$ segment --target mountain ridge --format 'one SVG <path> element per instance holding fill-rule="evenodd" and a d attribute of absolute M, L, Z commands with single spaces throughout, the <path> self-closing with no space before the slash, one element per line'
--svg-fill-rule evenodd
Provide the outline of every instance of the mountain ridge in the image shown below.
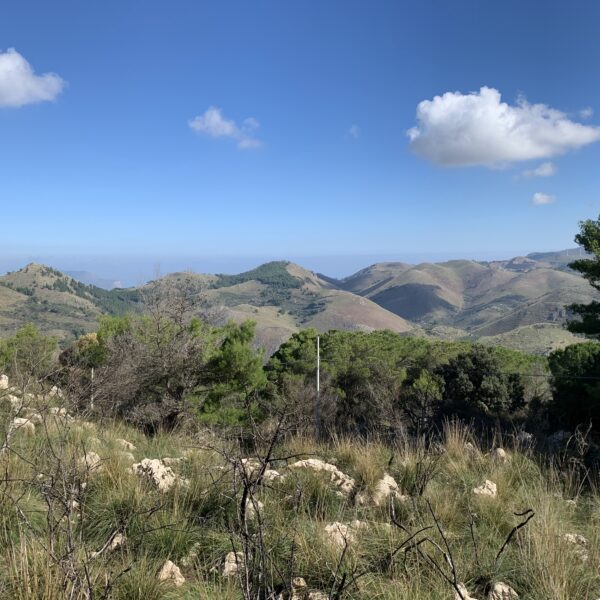
<path fill-rule="evenodd" d="M 540 354 L 579 339 L 562 328 L 567 316 L 565 306 L 574 302 L 588 302 L 598 297 L 581 276 L 568 268 L 568 261 L 577 257 L 572 250 L 539 253 L 498 261 L 478 261 L 458 259 L 436 263 L 381 262 L 368 266 L 342 279 L 331 278 L 288 261 L 272 261 L 238 274 L 202 274 L 190 272 L 171 273 L 159 279 L 164 281 L 189 280 L 208 306 L 219 309 L 221 320 L 250 318 L 257 322 L 257 340 L 269 353 L 300 328 L 363 330 L 388 329 L 403 334 L 478 340 L 493 344 L 500 340 L 513 348 L 524 344 Z M 108 290 L 79 281 L 68 274 L 42 264 L 30 263 L 21 269 L 0 276 L 0 336 L 9 333 L 25 322 L 33 321 L 42 329 L 67 340 L 93 328 L 99 316 L 143 309 L 143 292 L 152 282 L 139 286 Z"/>

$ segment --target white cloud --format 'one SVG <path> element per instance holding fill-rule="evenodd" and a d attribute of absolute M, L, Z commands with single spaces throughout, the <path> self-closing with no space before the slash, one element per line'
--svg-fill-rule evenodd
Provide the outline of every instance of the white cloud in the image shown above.
<path fill-rule="evenodd" d="M 202 115 L 197 116 L 189 121 L 189 126 L 196 132 L 215 138 L 229 138 L 236 141 L 239 149 L 251 149 L 260 147 L 263 143 L 254 136 L 254 132 L 259 128 L 260 124 L 255 118 L 251 117 L 244 120 L 240 127 L 232 120 L 225 118 L 220 108 L 211 105 Z"/>
<path fill-rule="evenodd" d="M 54 100 L 65 87 L 66 82 L 54 73 L 48 73 L 41 75 L 36 75 L 27 60 L 12 47 L 5 52 L 0 52 L 0 107 L 17 107 L 38 102 Z"/>
<path fill-rule="evenodd" d="M 358 125 L 354 124 L 348 129 L 347 135 L 352 138 L 356 139 L 359 137 L 360 133 L 360 129 Z"/>
<path fill-rule="evenodd" d="M 527 170 L 523 172 L 523 177 L 548 177 L 553 176 L 556 172 L 556 166 L 551 162 L 544 162 L 537 167 L 531 170 Z"/>
<path fill-rule="evenodd" d="M 551 204 L 555 202 L 555 197 L 541 192 L 536 192 L 538 193 L 534 193 L 531 200 L 533 205 L 544 205 Z"/>
<path fill-rule="evenodd" d="M 579 111 L 579 114 L 582 119 L 588 119 L 592 117 L 594 113 L 594 112 L 593 108 L 589 107 L 587 107 Z"/>
<path fill-rule="evenodd" d="M 418 155 L 435 163 L 446 166 L 465 166 L 482 165 L 496 167 L 519 161 L 552 157 L 593 142 L 600 140 L 600 128 L 581 124 L 569 120 L 565 114 L 544 104 L 531 104 L 521 97 L 514 106 L 501 101 L 500 92 L 494 88 L 482 87 L 479 91 L 466 94 L 451 92 L 420 102 L 417 108 L 418 125 L 407 132 L 412 150 Z"/>

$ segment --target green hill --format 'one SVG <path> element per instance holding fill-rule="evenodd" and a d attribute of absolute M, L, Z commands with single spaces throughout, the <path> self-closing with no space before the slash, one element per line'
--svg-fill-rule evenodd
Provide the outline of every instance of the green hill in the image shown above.
<path fill-rule="evenodd" d="M 322 331 L 332 329 L 369 331 L 380 329 L 443 338 L 480 340 L 542 353 L 580 339 L 565 331 L 566 304 L 586 303 L 596 298 L 590 285 L 566 265 L 575 257 L 575 250 L 552 253 L 539 253 L 504 261 L 484 262 L 461 260 L 413 265 L 402 263 L 378 263 L 340 280 L 318 274 L 286 261 L 270 262 L 236 275 L 176 273 L 161 278 L 166 284 L 184 280 L 202 300 L 202 310 L 218 323 L 231 319 L 238 322 L 249 318 L 257 322 L 257 343 L 271 353 L 293 333 L 303 328 L 314 327 Z M 63 339 L 70 339 L 94 328 L 100 315 L 113 315 L 142 309 L 148 285 L 135 288 L 108 290 L 83 283 L 48 266 L 31 264 L 0 277 L 0 336 L 9 334 L 26 322 L 33 322 L 41 329 Z"/>

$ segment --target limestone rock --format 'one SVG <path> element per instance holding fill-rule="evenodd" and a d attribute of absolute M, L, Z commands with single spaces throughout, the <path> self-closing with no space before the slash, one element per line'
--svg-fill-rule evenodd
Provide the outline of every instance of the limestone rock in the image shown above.
<path fill-rule="evenodd" d="M 584 536 L 577 534 L 569 533 L 565 533 L 563 538 L 566 542 L 572 546 L 574 552 L 581 560 L 585 562 L 589 559 L 589 555 L 586 549 L 588 541 Z"/>
<path fill-rule="evenodd" d="M 131 452 L 136 450 L 136 446 L 130 442 L 124 439 L 120 438 L 119 438 L 115 440 L 115 443 L 125 450 Z"/>
<path fill-rule="evenodd" d="M 1 375 L 0 376 L 0 390 L 7 390 L 9 387 L 9 380 L 7 376 L 3 374 Z"/>
<path fill-rule="evenodd" d="M 493 585 L 488 595 L 488 600 L 515 600 L 519 598 L 518 594 L 509 586 L 503 582 L 497 582 L 493 584 Z"/>
<path fill-rule="evenodd" d="M 51 397 L 62 397 L 63 395 L 62 391 L 56 386 L 53 386 L 50 390 L 48 394 Z"/>
<path fill-rule="evenodd" d="M 499 447 L 494 449 L 492 453 L 492 457 L 494 461 L 500 464 L 505 464 L 509 462 L 510 458 L 507 452 L 502 448 Z"/>
<path fill-rule="evenodd" d="M 11 409 L 14 413 L 18 413 L 23 407 L 24 403 L 21 399 L 16 396 L 12 394 L 8 394 L 5 398 L 10 404 L 11 405 Z"/>
<path fill-rule="evenodd" d="M 495 483 L 489 480 L 485 480 L 484 484 L 480 486 L 473 489 L 473 493 L 476 495 L 491 497 L 497 497 L 497 487 Z"/>
<path fill-rule="evenodd" d="M 159 459 L 151 459 L 145 458 L 139 463 L 135 463 L 132 467 L 132 471 L 140 477 L 152 483 L 162 492 L 168 492 L 181 479 L 175 474 L 171 468 L 167 466 Z"/>
<path fill-rule="evenodd" d="M 244 567 L 244 556 L 242 552 L 234 552 L 232 551 L 227 554 L 224 561 L 222 573 L 222 577 L 228 577 L 238 575 L 239 569 Z"/>
<path fill-rule="evenodd" d="M 350 544 L 356 542 L 356 537 L 359 530 L 367 526 L 367 523 L 357 520 L 353 520 L 349 525 L 339 522 L 333 522 L 325 526 L 325 531 L 332 542 L 336 545 L 343 548 L 347 543 Z"/>
<path fill-rule="evenodd" d="M 468 591 L 465 586 L 461 583 L 459 583 L 458 586 L 463 597 L 462 600 L 478 600 L 475 598 L 470 596 Z M 457 592 L 455 592 L 455 600 L 461 600 L 461 595 Z"/>
<path fill-rule="evenodd" d="M 173 583 L 177 587 L 181 587 L 185 583 L 185 579 L 182 574 L 178 566 L 168 559 L 164 564 L 160 571 L 158 575 L 158 579 L 162 581 L 167 581 Z"/>
<path fill-rule="evenodd" d="M 403 501 L 408 499 L 408 497 L 402 494 L 399 486 L 393 477 L 386 473 L 382 476 L 382 479 L 377 482 L 373 496 L 373 501 L 375 506 L 379 506 L 385 502 L 389 497 Z"/>
<path fill-rule="evenodd" d="M 80 462 L 83 466 L 91 472 L 98 472 L 102 470 L 102 459 L 97 453 L 92 451 L 88 451 Z"/>
<path fill-rule="evenodd" d="M 246 508 L 245 513 L 247 519 L 251 520 L 255 519 L 258 513 L 262 513 L 264 508 L 264 504 L 260 501 L 255 499 L 254 501 L 248 499 L 246 503 Z"/>
<path fill-rule="evenodd" d="M 167 466 L 168 467 L 172 467 L 178 465 L 184 460 L 183 458 L 165 457 L 162 460 L 163 464 Z"/>
<path fill-rule="evenodd" d="M 12 422 L 12 426 L 14 430 L 23 432 L 29 435 L 33 435 L 35 432 L 35 425 L 29 418 L 19 417 L 15 417 Z"/>
<path fill-rule="evenodd" d="M 96 558 L 100 556 L 105 552 L 107 553 L 111 553 L 123 547 L 126 541 L 126 539 L 124 535 L 120 533 L 115 534 L 110 543 L 105 549 L 91 554 L 92 559 Z"/>
<path fill-rule="evenodd" d="M 338 469 L 335 465 L 325 462 L 319 459 L 307 459 L 298 461 L 289 466 L 293 469 L 300 468 L 308 468 L 318 472 L 322 472 L 330 474 L 330 480 L 334 485 L 340 489 L 343 494 L 348 495 L 353 491 L 355 484 L 354 479 L 351 478 Z"/>
<path fill-rule="evenodd" d="M 36 413 L 30 413 L 27 418 L 33 423 L 36 425 L 41 424 L 42 424 L 43 420 L 42 416 L 40 414 Z"/>
<path fill-rule="evenodd" d="M 241 459 L 241 464 L 247 477 L 251 477 L 258 474 L 258 473 L 262 467 L 262 463 L 258 459 L 250 458 Z M 280 474 L 277 470 L 266 468 L 262 476 L 262 479 L 267 482 L 282 481 L 284 480 L 284 476 Z"/>

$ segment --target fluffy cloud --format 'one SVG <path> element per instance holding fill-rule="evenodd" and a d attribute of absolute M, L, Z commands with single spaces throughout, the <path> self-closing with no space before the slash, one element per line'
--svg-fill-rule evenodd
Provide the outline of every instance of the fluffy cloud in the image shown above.
<path fill-rule="evenodd" d="M 600 140 L 600 128 L 573 122 L 563 113 L 542 104 L 531 104 L 521 97 L 515 106 L 502 102 L 499 90 L 482 86 L 479 92 L 466 94 L 451 92 L 420 102 L 417 108 L 417 125 L 407 132 L 412 150 L 418 155 L 435 163 L 446 166 L 471 166 L 475 165 L 500 166 L 519 161 L 552 157 L 596 141 Z"/>
<path fill-rule="evenodd" d="M 229 138 L 236 141 L 239 149 L 249 149 L 261 147 L 262 142 L 253 136 L 255 132 L 259 127 L 259 122 L 255 119 L 251 117 L 244 120 L 240 127 L 232 120 L 225 118 L 220 108 L 211 105 L 202 115 L 197 116 L 189 121 L 189 126 L 195 131 L 213 138 Z"/>
<path fill-rule="evenodd" d="M 41 75 L 36 75 L 27 60 L 12 47 L 5 52 L 0 52 L 0 107 L 17 107 L 38 102 L 54 100 L 65 87 L 65 81 L 52 72 Z"/>
<path fill-rule="evenodd" d="M 541 192 L 533 193 L 532 200 L 532 204 L 537 205 L 544 205 L 551 204 L 555 202 L 555 197 Z"/>
<path fill-rule="evenodd" d="M 544 162 L 537 167 L 533 169 L 524 171 L 523 174 L 524 177 L 550 177 L 556 173 L 556 169 L 555 165 L 551 162 Z"/>
<path fill-rule="evenodd" d="M 358 125 L 354 124 L 348 129 L 348 133 L 347 133 L 350 138 L 356 139 L 359 137 L 360 133 L 360 129 Z"/>

